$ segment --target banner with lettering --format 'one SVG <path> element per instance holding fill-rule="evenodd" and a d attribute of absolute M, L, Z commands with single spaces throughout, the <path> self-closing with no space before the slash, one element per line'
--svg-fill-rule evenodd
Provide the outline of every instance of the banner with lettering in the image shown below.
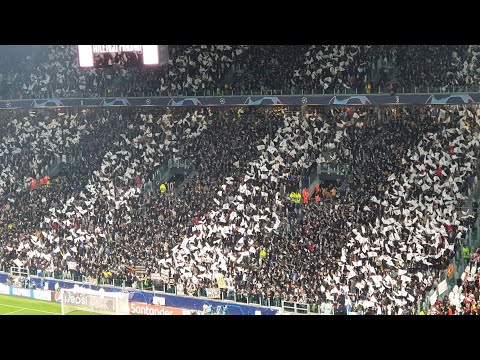
<path fill-rule="evenodd" d="M 220 289 L 226 289 L 227 287 L 225 280 L 223 275 L 219 275 L 217 278 L 217 284 Z"/>
<path fill-rule="evenodd" d="M 142 97 L 82 98 L 56 99 L 18 100 L 0 100 L 0 109 L 27 108 L 58 107 L 103 107 L 126 106 L 215 106 L 255 106 L 278 105 L 392 105 L 451 104 L 461 104 L 480 103 L 480 93 L 411 94 L 392 95 L 388 94 L 366 95 L 327 94 L 323 95 L 285 95 L 269 96 L 265 95 L 255 96 L 206 96 L 202 93 L 192 96 L 170 96 L 158 93 L 158 96 Z"/>
<path fill-rule="evenodd" d="M 220 293 L 220 289 L 218 288 L 205 288 L 207 296 L 207 298 L 214 299 L 220 299 L 221 297 Z"/>

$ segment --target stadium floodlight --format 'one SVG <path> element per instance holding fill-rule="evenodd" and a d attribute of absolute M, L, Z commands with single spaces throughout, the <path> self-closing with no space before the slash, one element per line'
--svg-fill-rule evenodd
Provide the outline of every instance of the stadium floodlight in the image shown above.
<path fill-rule="evenodd" d="M 102 289 L 97 291 L 85 288 L 78 287 L 70 289 L 61 288 L 61 304 L 62 316 L 77 311 L 85 311 L 95 313 L 115 315 L 127 315 L 130 313 L 128 299 L 129 301 L 129 294 L 121 292 L 107 292 Z"/>

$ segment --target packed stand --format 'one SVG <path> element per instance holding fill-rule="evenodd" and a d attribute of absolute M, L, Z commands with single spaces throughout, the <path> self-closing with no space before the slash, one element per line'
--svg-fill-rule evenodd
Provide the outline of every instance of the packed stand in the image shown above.
<path fill-rule="evenodd" d="M 382 109 L 380 119 L 375 109 L 321 109 L 303 114 L 279 108 L 233 109 L 140 109 L 84 110 L 80 113 L 61 114 L 38 111 L 19 118 L 1 144 L 37 131 L 44 150 L 56 144 L 56 155 L 66 155 L 67 163 L 61 173 L 46 186 L 28 186 L 28 175 L 6 187 L 2 196 L 1 266 L 26 266 L 46 272 L 72 273 L 97 279 L 103 277 L 125 280 L 129 286 L 135 284 L 134 266 L 145 266 L 148 275 L 161 274 L 167 277 L 158 285 L 175 285 L 188 294 L 206 295 L 224 279 L 224 297 L 253 302 L 279 305 L 280 300 L 334 305 L 337 312 L 362 309 L 367 312 L 392 314 L 413 313 L 418 300 L 430 289 L 451 258 L 473 217 L 457 215 L 456 208 L 463 203 L 470 178 L 477 170 L 479 128 L 476 109 L 418 107 Z M 143 186 L 167 160 L 174 157 L 191 160 L 198 173 L 180 193 L 149 193 Z M 329 161 L 347 165 L 351 173 L 349 188 L 323 184 L 300 202 L 290 201 L 289 192 L 298 189 L 299 180 L 306 171 Z M 78 139 L 58 149 L 62 131 L 67 130 Z M 41 119 L 60 128 L 51 135 L 33 119 Z M 14 156 L 3 158 L 5 168 L 21 165 Z M 28 159 L 42 161 L 45 154 L 32 152 Z"/>
<path fill-rule="evenodd" d="M 350 127 L 343 154 L 349 154 L 344 160 L 354 164 L 349 196 L 354 196 L 356 201 L 348 201 L 345 208 L 342 203 L 345 197 L 340 196 L 338 205 L 327 210 L 323 209 L 307 224 L 301 223 L 309 229 L 318 227 L 327 241 L 321 243 L 322 247 L 330 247 L 331 261 L 321 259 L 327 269 L 320 296 L 331 301 L 337 292 L 335 308 L 342 312 L 360 308 L 367 313 L 388 314 L 410 314 L 416 311 L 417 300 L 422 299 L 425 291 L 429 291 L 452 257 L 454 249 L 458 251 L 459 241 L 472 223 L 473 215 L 467 215 L 457 219 L 456 207 L 463 202 L 465 192 L 477 166 L 478 140 L 473 141 L 473 147 L 468 146 L 470 133 L 477 139 L 479 134 L 473 132 L 473 113 L 460 111 L 461 116 L 451 108 L 448 112 L 425 108 L 420 111 L 413 109 L 388 109 L 384 116 L 384 123 L 375 120 Z M 342 249 L 334 240 L 343 240 L 347 244 Z M 354 236 L 338 230 L 349 227 Z M 321 217 L 331 219 L 322 225 Z"/>
<path fill-rule="evenodd" d="M 396 53 L 396 68 L 399 85 L 409 89 L 420 88 L 425 92 L 428 88 L 437 89 L 441 88 L 445 91 L 448 87 L 474 84 L 478 84 L 479 73 L 476 58 L 472 52 L 474 46 L 458 45 L 439 45 L 435 46 L 421 45 L 404 45 L 398 47 Z"/>
<path fill-rule="evenodd" d="M 456 71 L 447 73 L 447 75 L 453 84 L 454 85 L 464 86 L 480 85 L 480 45 L 468 45 L 466 51 L 461 48 L 452 53 L 453 59 L 452 65 L 455 65 Z"/>
<path fill-rule="evenodd" d="M 12 98 L 54 98 L 81 96 L 88 97 L 97 97 L 121 94 L 128 96 L 169 94 L 190 95 L 197 93 L 219 94 L 223 91 L 254 91 L 275 89 L 279 90 L 324 89 L 342 90 L 364 86 L 368 67 L 369 53 L 374 46 L 347 45 L 314 45 L 310 46 L 284 45 L 195 45 L 191 46 L 181 45 L 169 46 L 169 59 L 167 64 L 155 68 L 128 66 L 121 56 L 105 61 L 106 65 L 103 69 L 79 69 L 77 61 L 76 46 L 68 45 L 48 45 L 36 60 L 32 72 L 15 70 L 15 75 L 10 87 Z M 234 70 L 238 75 L 234 82 L 229 81 L 224 75 Z"/>
<path fill-rule="evenodd" d="M 252 46 L 246 56 L 239 59 L 235 64 L 238 76 L 234 89 L 238 89 L 244 92 L 254 91 L 281 90 L 289 92 L 293 90 L 298 91 L 315 89 L 319 91 L 337 91 L 348 89 L 363 88 L 366 83 L 370 57 L 369 54 L 376 46 L 366 45 L 313 45 L 309 46 L 301 45 L 260 45 Z"/>
<path fill-rule="evenodd" d="M 83 137 L 81 142 L 77 142 L 57 153 L 68 162 L 58 177 L 45 184 L 33 183 L 26 177 L 23 183 L 15 183 L 15 189 L 10 188 L 2 195 L 2 221 L 5 231 L 1 232 L 2 243 L 9 252 L 2 260 L 2 265 L 28 266 L 35 269 L 56 269 L 67 270 L 66 260 L 70 258 L 69 252 L 78 252 L 78 256 L 91 256 L 94 245 L 90 240 L 95 237 L 95 244 L 105 236 L 104 232 L 113 222 L 113 214 L 117 209 L 124 216 L 116 222 L 130 218 L 129 212 L 138 207 L 135 199 L 140 191 L 139 185 L 151 178 L 154 171 L 166 158 L 173 156 L 177 139 L 181 140 L 183 136 L 193 138 L 203 130 L 205 123 L 203 115 L 179 111 L 175 120 L 163 111 L 150 110 L 147 114 L 132 110 L 84 110 L 91 125 L 94 121 L 96 132 L 91 132 Z M 71 234 L 75 234 L 78 229 L 83 236 L 78 235 L 81 246 L 73 246 Z M 10 155 L 4 161 L 13 163 L 17 160 Z M 66 118 L 77 118 L 82 114 L 72 114 Z M 18 241 L 22 244 L 17 252 L 15 245 Z M 80 266 L 82 272 L 87 274 L 86 265 L 85 269 Z M 90 236 L 89 230 L 99 236 Z M 93 269 L 92 275 L 96 276 L 97 269 Z M 11 168 L 14 164 L 8 164 L 5 168 Z M 56 114 L 59 118 L 65 114 Z M 59 139 L 53 139 L 51 145 Z M 23 248 L 32 250 L 23 252 Z M 58 118 L 52 115 L 53 121 Z M 78 124 L 80 128 L 86 125 Z M 161 146 L 156 146 L 158 140 Z M 94 206 L 98 207 L 97 213 Z M 39 111 L 36 115 L 41 116 Z"/>
<path fill-rule="evenodd" d="M 312 45 L 304 55 L 305 59 L 302 66 L 294 70 L 291 81 L 295 87 L 303 89 L 335 90 L 336 92 L 348 89 L 363 89 L 366 82 L 366 75 L 369 65 L 366 59 L 369 53 L 374 46 L 370 45 Z"/>
<path fill-rule="evenodd" d="M 240 92 L 249 94 L 252 91 L 262 91 L 277 90 L 290 91 L 295 85 L 292 80 L 292 76 L 298 68 L 302 67 L 305 60 L 305 54 L 308 48 L 307 46 L 295 45 L 255 45 L 250 47 L 249 51 L 235 62 L 235 70 L 237 75 L 235 81 L 231 86 L 236 93 Z"/>
<path fill-rule="evenodd" d="M 232 65 L 234 61 L 248 49 L 247 45 L 187 45 L 169 46 L 169 58 L 168 63 L 160 67 L 151 68 L 130 66 L 123 61 L 110 61 L 105 68 L 87 69 L 82 69 L 78 66 L 76 45 L 50 45 L 44 49 L 32 72 L 20 72 L 12 85 L 12 89 L 22 98 L 55 98 L 79 96 L 84 97 L 99 97 L 122 93 L 126 96 L 133 96 L 145 93 L 164 94 L 170 92 L 183 94 L 207 91 L 211 93 L 219 87 L 224 74 Z"/>
<path fill-rule="evenodd" d="M 477 45 L 297 45 L 173 45 L 168 47 L 169 58 L 167 63 L 159 67 L 132 66 L 129 55 L 123 54 L 105 59 L 104 68 L 90 69 L 79 69 L 75 45 L 49 45 L 33 60 L 29 58 L 4 61 L 5 90 L 0 95 L 4 98 L 29 98 L 98 97 L 118 95 L 135 96 L 214 94 L 271 90 L 332 92 L 363 93 L 375 92 L 379 85 L 384 89 L 392 80 L 396 86 L 408 89 L 433 87 L 446 89 L 451 86 L 478 85 L 480 74 L 478 57 L 480 53 Z M 396 65 L 396 76 L 377 79 L 375 85 L 369 72 L 387 63 Z"/>
<path fill-rule="evenodd" d="M 125 73 L 125 80 L 122 84 L 122 90 L 129 96 L 144 92 L 158 94 L 167 94 L 192 95 L 196 93 L 201 94 L 205 93 L 210 94 L 230 89 L 229 85 L 222 85 L 223 76 L 232 66 L 249 49 L 249 45 L 199 45 L 187 46 L 179 46 L 169 47 L 169 59 L 167 64 L 157 69 L 138 68 L 130 69 L 129 73 Z"/>
<path fill-rule="evenodd" d="M 477 247 L 475 251 L 470 252 L 468 248 L 469 255 L 465 256 L 464 260 L 467 265 L 460 278 L 456 279 L 456 284 L 450 291 L 441 297 L 434 296 L 431 300 L 431 306 L 428 310 L 428 315 L 479 315 L 479 307 L 480 272 L 478 267 L 480 264 L 480 248 Z"/>

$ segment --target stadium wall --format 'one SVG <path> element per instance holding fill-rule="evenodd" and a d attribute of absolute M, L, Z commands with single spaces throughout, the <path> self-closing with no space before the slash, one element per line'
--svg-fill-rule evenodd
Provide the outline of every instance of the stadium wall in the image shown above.
<path fill-rule="evenodd" d="M 163 292 L 137 291 L 131 290 L 129 298 L 130 302 L 150 304 L 154 303 L 154 298 L 161 298 L 162 306 L 173 308 L 185 309 L 203 311 L 203 304 L 208 304 L 214 307 L 227 305 L 227 313 L 230 315 L 276 315 L 279 309 L 253 305 L 245 305 L 230 301 L 223 301 L 204 298 L 194 298 L 186 296 L 168 294 Z M 47 284 L 55 301 L 60 302 L 61 300 L 58 292 L 55 292 L 55 285 L 58 281 L 59 286 L 63 288 L 72 288 L 75 284 L 95 290 L 102 288 L 106 291 L 122 291 L 126 289 L 119 287 L 90 285 L 72 281 L 57 280 L 50 278 L 43 278 Z M 29 297 L 41 296 L 33 292 L 41 290 L 26 289 L 9 286 L 9 288 L 18 290 L 10 290 L 6 293 L 6 285 L 9 274 L 1 272 L 0 275 L 0 294 Z M 32 275 L 29 280 L 34 282 L 39 289 L 42 278 Z"/>
<path fill-rule="evenodd" d="M 0 283 L 0 294 L 23 297 L 32 299 L 48 301 L 54 301 L 55 299 L 53 292 L 46 290 L 21 288 L 19 287 L 10 286 Z"/>
<path fill-rule="evenodd" d="M 36 289 L 30 289 L 12 286 L 7 285 L 0 283 L 0 294 L 20 297 L 51 302 L 60 302 L 60 294 L 56 291 Z M 176 308 L 158 305 L 153 305 L 142 302 L 129 302 L 130 314 L 139 315 L 190 315 L 192 310 Z"/>
<path fill-rule="evenodd" d="M 418 105 L 430 104 L 435 105 L 480 103 L 480 93 L 455 94 L 411 94 L 389 95 L 308 95 L 282 96 L 222 96 L 190 97 L 148 97 L 104 98 L 78 98 L 31 100 L 0 100 L 0 109 L 34 108 L 55 107 L 101 107 L 124 106 L 254 106 L 277 105 L 338 105 Z"/>

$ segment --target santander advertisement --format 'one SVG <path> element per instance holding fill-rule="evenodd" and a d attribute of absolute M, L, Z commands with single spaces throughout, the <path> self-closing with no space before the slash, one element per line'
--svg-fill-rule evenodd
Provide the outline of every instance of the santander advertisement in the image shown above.
<path fill-rule="evenodd" d="M 133 302 L 129 302 L 130 310 L 130 314 L 139 315 L 190 315 L 190 311 L 171 307 L 155 305 L 151 305 L 144 303 Z"/>

